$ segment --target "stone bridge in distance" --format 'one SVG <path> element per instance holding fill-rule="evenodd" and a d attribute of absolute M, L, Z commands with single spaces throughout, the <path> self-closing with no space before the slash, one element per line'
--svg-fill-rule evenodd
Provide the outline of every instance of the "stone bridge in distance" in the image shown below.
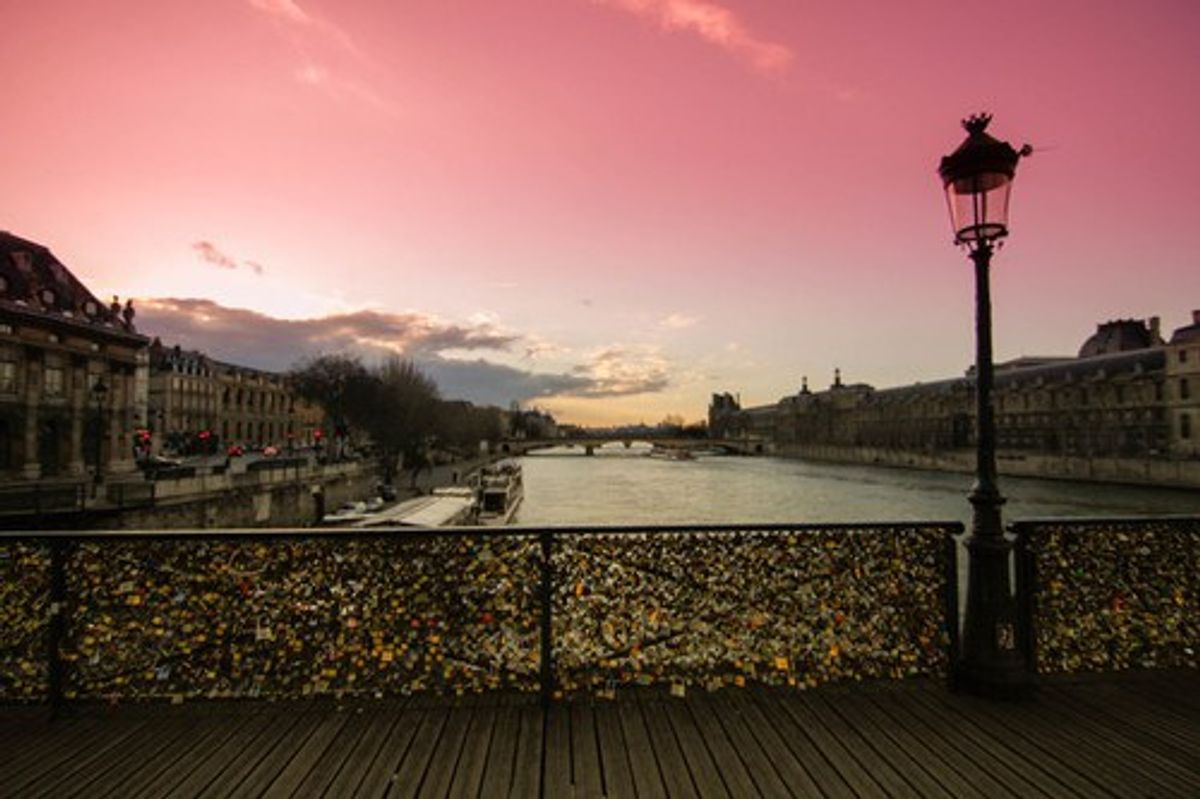
<path fill-rule="evenodd" d="M 599 448 L 609 444 L 620 443 L 627 449 L 635 443 L 647 443 L 658 449 L 667 450 L 701 451 L 732 455 L 764 455 L 772 453 L 773 447 L 770 441 L 754 438 L 704 439 L 663 436 L 612 436 L 577 436 L 573 437 L 538 439 L 503 439 L 498 442 L 497 451 L 501 454 L 520 456 L 533 451 L 554 448 L 565 448 L 578 450 L 581 455 L 593 456 Z"/>

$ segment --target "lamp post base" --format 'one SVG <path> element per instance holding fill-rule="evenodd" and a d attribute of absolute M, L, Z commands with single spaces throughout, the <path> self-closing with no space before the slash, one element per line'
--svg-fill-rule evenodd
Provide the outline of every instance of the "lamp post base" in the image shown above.
<path fill-rule="evenodd" d="M 955 690 L 992 699 L 1019 700 L 1031 697 L 1036 687 L 1036 681 L 1019 646 L 1020 638 L 1014 598 L 1010 594 L 1009 567 L 1011 544 L 1001 535 L 981 534 L 977 531 L 965 542 L 969 555 L 969 578 L 966 617 L 964 622 L 962 658 L 953 666 L 952 685 Z M 977 512 L 998 512 L 998 505 L 994 509 L 977 505 Z"/>

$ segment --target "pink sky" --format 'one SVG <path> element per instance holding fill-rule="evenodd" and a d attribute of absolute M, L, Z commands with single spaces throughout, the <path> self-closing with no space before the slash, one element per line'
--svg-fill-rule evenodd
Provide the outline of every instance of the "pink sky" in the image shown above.
<path fill-rule="evenodd" d="M 0 227 L 46 244 L 97 293 L 139 297 L 142 330 L 228 358 L 282 369 L 303 353 L 347 347 L 395 349 L 429 364 L 449 392 L 502 402 L 528 398 L 571 422 L 602 423 L 702 416 L 710 392 L 730 390 L 757 404 L 795 391 L 803 374 L 819 388 L 839 365 L 846 379 L 886 386 L 961 374 L 972 358 L 972 282 L 967 260 L 953 247 L 934 167 L 963 138 L 957 120 L 979 109 L 995 112 L 994 134 L 1036 150 L 1021 166 L 1013 197 L 1012 236 L 995 261 L 996 357 L 1073 353 L 1100 320 L 1161 315 L 1167 331 L 1186 322 L 1200 302 L 1200 276 L 1192 243 L 1200 214 L 1199 104 L 1200 6 L 1190 0 L 1041 2 L 804 3 L 792 0 L 465 0 L 336 3 L 331 0 L 215 0 L 205 3 L 117 0 L 8 3 L 0 59 L 0 96 L 5 97 Z"/>

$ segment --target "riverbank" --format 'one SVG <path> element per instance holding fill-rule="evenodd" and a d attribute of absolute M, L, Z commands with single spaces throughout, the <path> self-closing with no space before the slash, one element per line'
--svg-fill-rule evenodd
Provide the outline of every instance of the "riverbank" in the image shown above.
<path fill-rule="evenodd" d="M 1112 457 L 1087 457 L 1001 451 L 997 456 L 997 467 L 1001 476 L 1022 477 L 1116 485 L 1132 485 L 1191 489 L 1200 488 L 1200 460 L 1140 459 Z M 926 452 L 880 448 L 825 445 L 793 445 L 776 445 L 774 454 L 784 457 L 823 462 L 906 468 L 953 473 L 972 474 L 975 468 L 975 454 L 973 450 Z"/>

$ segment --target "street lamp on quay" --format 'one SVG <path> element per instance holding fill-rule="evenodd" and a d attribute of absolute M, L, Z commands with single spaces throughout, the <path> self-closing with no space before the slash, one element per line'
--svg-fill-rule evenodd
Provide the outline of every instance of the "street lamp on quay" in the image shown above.
<path fill-rule="evenodd" d="M 94 449 L 94 469 L 92 491 L 93 500 L 97 495 L 98 488 L 102 481 L 102 443 L 104 434 L 103 403 L 108 391 L 108 388 L 101 377 L 98 377 L 90 390 L 95 401 L 96 415 Z"/>
<path fill-rule="evenodd" d="M 966 542 L 969 561 L 968 591 L 961 658 L 954 666 L 954 684 L 966 692 L 997 698 L 1019 698 L 1029 694 L 1034 683 L 1018 650 L 1017 619 L 1008 575 L 1011 546 L 1004 536 L 1000 506 L 1005 502 L 998 488 L 994 415 L 992 403 L 993 368 L 991 334 L 990 261 L 997 244 L 1007 235 L 1009 195 L 1019 159 L 1033 152 L 1027 144 L 1019 150 L 985 133 L 992 115 L 979 114 L 962 121 L 968 137 L 953 153 L 941 159 L 938 171 L 944 185 L 956 243 L 966 248 L 974 266 L 976 290 L 976 481 L 969 496 L 973 509 L 972 533 Z"/>

